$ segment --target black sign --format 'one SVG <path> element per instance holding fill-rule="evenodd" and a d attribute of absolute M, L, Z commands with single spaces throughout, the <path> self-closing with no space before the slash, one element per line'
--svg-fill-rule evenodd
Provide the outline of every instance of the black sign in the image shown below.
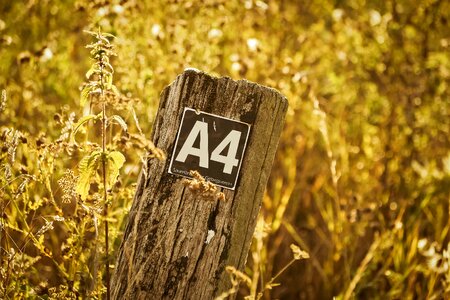
<path fill-rule="evenodd" d="M 246 123 L 207 113 L 199 111 L 186 107 L 184 110 L 169 168 L 169 173 L 191 178 L 189 172 L 192 170 L 198 171 L 205 179 L 219 186 L 234 190 L 241 165 L 250 129 L 250 125 Z"/>

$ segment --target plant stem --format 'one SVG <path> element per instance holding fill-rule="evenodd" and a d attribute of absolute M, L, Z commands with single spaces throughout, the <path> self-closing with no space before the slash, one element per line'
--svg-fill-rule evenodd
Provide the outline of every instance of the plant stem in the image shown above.
<path fill-rule="evenodd" d="M 347 300 L 351 298 L 352 294 L 358 283 L 361 280 L 368 265 L 373 258 L 375 254 L 376 251 L 381 243 L 383 239 L 384 238 L 376 237 L 374 242 L 373 242 L 366 255 L 360 264 L 354 276 L 346 290 L 342 299 Z"/>
<path fill-rule="evenodd" d="M 12 260 L 15 257 L 10 257 L 12 258 L 8 259 L 8 262 L 6 270 L 7 270 L 6 278 L 4 284 L 4 295 L 3 295 L 6 300 L 7 295 L 9 282 L 10 274 L 10 264 Z"/>
<path fill-rule="evenodd" d="M 268 283 L 264 285 L 262 284 L 259 298 L 258 297 L 258 293 L 257 295 L 256 290 L 254 296 L 253 294 L 251 295 L 255 298 L 253 299 L 260 299 L 260 297 L 262 297 L 264 293 L 273 282 L 285 271 L 298 259 L 293 259 L 286 265 L 273 277 L 271 279 Z"/>
<path fill-rule="evenodd" d="M 296 261 L 296 259 L 292 259 L 289 263 L 282 268 L 270 281 L 269 283 L 273 283 L 273 281 L 274 281 L 287 269 Z"/>
<path fill-rule="evenodd" d="M 109 260 L 109 249 L 108 224 L 107 217 L 108 213 L 107 196 L 107 190 L 106 183 L 107 185 L 106 176 L 106 112 L 105 103 L 103 103 L 102 116 L 102 149 L 103 155 L 102 164 L 103 186 L 104 193 L 103 194 L 104 206 L 103 217 L 104 215 L 105 233 L 105 253 L 106 257 L 105 268 L 105 276 L 107 292 L 106 293 L 106 299 L 109 300 L 110 298 L 110 283 Z"/>
<path fill-rule="evenodd" d="M 103 196 L 104 208 L 103 212 L 105 228 L 105 254 L 106 258 L 105 263 L 105 269 L 106 293 L 106 299 L 110 300 L 110 281 L 109 258 L 109 248 L 108 223 L 107 218 L 108 214 L 107 195 L 106 157 L 106 104 L 104 100 L 104 94 L 103 71 L 103 64 L 101 67 L 100 79 L 101 83 L 101 90 L 103 103 L 102 104 L 102 166 L 103 192 Z"/>

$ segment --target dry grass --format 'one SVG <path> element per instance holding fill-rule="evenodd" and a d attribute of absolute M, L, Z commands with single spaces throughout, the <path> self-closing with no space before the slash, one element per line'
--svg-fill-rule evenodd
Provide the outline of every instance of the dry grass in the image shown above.
<path fill-rule="evenodd" d="M 114 257 L 119 245 L 134 191 L 140 164 L 148 159 L 164 157 L 147 138 L 150 133 L 160 91 L 186 67 L 194 67 L 214 74 L 247 79 L 276 88 L 286 95 L 291 105 L 265 196 L 246 271 L 229 270 L 234 288 L 231 292 L 254 299 L 367 299 L 441 299 L 450 297 L 449 257 L 450 171 L 450 78 L 449 37 L 450 4 L 446 1 L 420 1 L 412 3 L 393 1 L 221 1 L 102 1 L 72 0 L 58 3 L 50 1 L 0 1 L 0 297 L 6 299 L 25 298 L 100 297 L 105 291 L 104 257 L 106 252 L 102 224 L 109 222 L 110 257 Z M 93 173 L 85 200 L 79 197 L 75 184 L 80 177 L 78 165 L 84 156 L 102 148 L 100 119 L 96 119 L 101 101 L 79 106 L 87 71 L 93 63 L 85 46 L 92 42 L 82 29 L 97 31 L 99 27 L 115 36 L 114 83 L 121 92 L 105 91 L 112 105 L 105 109 L 108 116 L 120 115 L 106 131 L 106 151 L 120 150 L 127 159 L 110 191 L 104 188 L 101 172 Z M 311 258 L 293 262 L 291 244 L 299 245 Z M 74 144 L 71 136 L 80 118 L 95 113 L 87 126 L 79 126 Z M 101 216 L 106 203 L 108 207 L 108 216 Z"/>

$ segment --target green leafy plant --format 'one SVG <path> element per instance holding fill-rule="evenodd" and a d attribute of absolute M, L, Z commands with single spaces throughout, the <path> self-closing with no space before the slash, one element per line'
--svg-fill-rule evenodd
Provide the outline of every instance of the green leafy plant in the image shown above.
<path fill-rule="evenodd" d="M 79 164 L 79 177 L 76 190 L 80 196 L 81 200 L 85 200 L 89 192 L 91 181 L 101 169 L 101 186 L 100 188 L 103 199 L 103 214 L 105 255 L 105 274 L 106 298 L 110 300 L 110 272 L 109 243 L 108 214 L 108 193 L 116 182 L 119 171 L 125 161 L 125 157 L 121 152 L 107 148 L 107 128 L 111 120 L 120 120 L 119 124 L 126 124 L 120 116 L 115 115 L 111 119 L 107 114 L 107 107 L 111 102 L 111 97 L 120 96 L 119 92 L 113 84 L 113 75 L 114 71 L 109 58 L 114 55 L 113 47 L 108 38 L 113 38 L 113 35 L 99 32 L 87 32 L 95 37 L 95 42 L 87 46 L 91 51 L 91 56 L 94 62 L 85 77 L 89 80 L 85 85 L 81 92 L 81 98 L 80 105 L 83 107 L 88 101 L 94 109 L 99 106 L 100 111 L 97 115 L 91 114 L 80 119 L 75 126 L 74 135 L 81 126 L 91 121 L 99 120 L 101 124 L 101 137 L 100 146 L 94 146 L 81 160 Z"/>
<path fill-rule="evenodd" d="M 104 223 L 105 271 L 106 300 L 110 298 L 110 260 L 109 211 L 113 188 L 117 182 L 120 171 L 126 160 L 124 154 L 118 150 L 117 140 L 123 140 L 122 134 L 126 139 L 130 137 L 127 124 L 119 114 L 108 114 L 112 107 L 126 103 L 128 99 L 122 96 L 117 88 L 113 83 L 114 70 L 110 62 L 110 58 L 115 55 L 110 39 L 115 38 L 111 34 L 99 32 L 87 32 L 94 37 L 95 41 L 87 46 L 94 62 L 86 74 L 88 82 L 82 87 L 80 105 L 82 107 L 89 106 L 90 114 L 84 116 L 74 125 L 73 140 L 76 144 L 76 134 L 91 123 L 101 122 L 99 130 L 101 135 L 100 141 L 89 141 L 86 129 L 86 140 L 82 143 L 86 146 L 87 152 L 78 164 L 79 173 L 76 185 L 76 191 L 82 201 L 86 200 L 89 196 L 92 184 L 100 183 L 97 187 L 96 195 L 102 198 L 103 209 L 100 220 Z M 139 137 L 141 142 L 153 145 L 141 135 L 131 135 L 131 137 Z M 112 129 L 114 124 L 118 125 L 120 129 L 118 137 Z M 163 153 L 151 147 L 153 151 L 159 158 L 163 158 Z"/>
<path fill-rule="evenodd" d="M 26 298 L 47 294 L 51 299 L 87 297 L 101 298 L 104 293 L 109 298 L 110 267 L 112 254 L 110 249 L 111 237 L 108 222 L 114 222 L 112 241 L 116 246 L 118 239 L 118 231 L 124 224 L 125 213 L 118 214 L 119 209 L 127 210 L 134 192 L 133 181 L 124 182 L 119 180 L 120 171 L 126 162 L 124 153 L 131 148 L 134 155 L 139 154 L 142 160 L 153 157 L 164 159 L 164 153 L 155 147 L 141 132 L 133 106 L 136 101 L 121 95 L 112 82 L 113 70 L 108 58 L 113 55 L 113 47 L 109 40 L 113 37 L 108 34 L 88 32 L 95 37 L 95 43 L 88 45 L 94 62 L 86 76 L 88 81 L 82 88 L 80 105 L 90 111 L 75 123 L 75 114 L 66 109 L 54 114 L 54 120 L 60 127 L 60 133 L 51 141 L 42 133 L 35 137 L 13 128 L 2 127 L 1 136 L 2 146 L 0 175 L 1 214 L 0 225 L 0 273 L 1 279 L 0 294 L 2 298 Z M 39 268 L 50 268 L 58 280 L 58 284 L 50 287 L 46 281 L 39 282 Z M 0 107 L 2 112 L 8 113 L 12 110 L 8 104 L 7 91 L 2 89 Z M 121 110 L 128 112 L 138 133 L 129 132 L 129 126 L 119 114 Z M 98 266 L 99 256 L 104 256 L 105 267 L 101 270 Z M 80 156 L 77 168 L 65 167 Z M 99 230 L 101 224 L 105 225 L 103 233 Z M 114 190 L 116 185 L 121 185 L 120 190 Z M 113 205 L 113 215 L 108 209 Z M 104 236 L 104 243 L 98 242 Z"/>

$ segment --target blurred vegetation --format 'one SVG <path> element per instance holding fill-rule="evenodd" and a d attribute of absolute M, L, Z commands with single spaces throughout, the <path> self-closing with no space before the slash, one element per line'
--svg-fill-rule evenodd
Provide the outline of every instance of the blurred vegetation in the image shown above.
<path fill-rule="evenodd" d="M 440 299 L 450 297 L 450 223 L 450 2 L 443 0 L 378 0 L 244 1 L 207 0 L 203 1 L 36 0 L 20 1 L 0 1 L 0 211 L 0 298 L 61 298 L 91 295 L 97 297 L 104 292 L 102 267 L 96 261 L 106 259 L 102 233 L 97 230 L 97 219 L 110 222 L 110 257 L 117 250 L 132 198 L 141 159 L 152 146 L 140 138 L 140 129 L 148 138 L 156 111 L 160 91 L 187 67 L 194 67 L 216 75 L 243 78 L 276 88 L 289 98 L 290 107 L 264 201 L 257 232 L 245 272 L 260 290 L 275 277 L 280 284 L 264 290 L 263 299 L 368 299 Z M 93 125 L 79 135 L 85 137 L 84 148 L 75 147 L 69 139 L 77 120 L 89 113 L 90 105 L 80 106 L 80 92 L 92 62 L 87 46 L 93 38 L 82 31 L 99 29 L 115 35 L 114 83 L 125 100 L 122 115 L 134 140 L 120 131 L 109 140 L 120 146 L 126 158 L 119 181 L 112 190 L 108 217 L 102 218 L 95 195 L 102 185 L 90 187 L 95 191 L 83 202 L 72 194 L 80 160 L 89 145 L 99 141 L 100 131 Z M 292 260 L 292 242 L 309 253 L 310 259 L 297 262 L 278 277 L 278 272 Z M 252 283 L 239 289 L 240 297 L 256 293 Z"/>

